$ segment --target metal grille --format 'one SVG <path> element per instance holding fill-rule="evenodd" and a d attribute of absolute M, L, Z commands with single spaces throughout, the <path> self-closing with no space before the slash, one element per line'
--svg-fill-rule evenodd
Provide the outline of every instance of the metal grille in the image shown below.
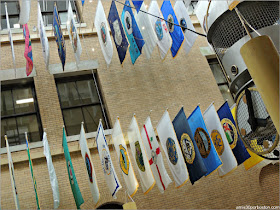
<path fill-rule="evenodd" d="M 213 44 L 216 51 L 220 58 L 222 58 L 226 51 L 235 43 L 242 38 L 247 35 L 245 30 L 242 25 L 235 11 L 228 11 L 226 12 L 216 20 L 214 24 L 210 27 L 208 35 L 208 41 Z M 246 2 L 239 3 L 238 8 L 240 12 L 244 17 L 251 25 L 256 30 L 279 23 L 279 1 L 252 1 Z M 252 32 L 251 28 L 249 32 Z"/>

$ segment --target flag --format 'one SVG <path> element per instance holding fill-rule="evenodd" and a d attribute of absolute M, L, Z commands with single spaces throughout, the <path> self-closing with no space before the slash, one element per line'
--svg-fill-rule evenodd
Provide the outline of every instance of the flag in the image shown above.
<path fill-rule="evenodd" d="M 124 138 L 120 124 L 119 118 L 118 117 L 113 128 L 112 137 L 115 149 L 116 150 L 119 161 L 120 166 L 123 176 L 127 188 L 127 192 L 131 197 L 135 195 L 139 186 L 138 182 L 135 175 L 131 162 L 128 152 L 128 151 Z"/>
<path fill-rule="evenodd" d="M 82 47 L 80 41 L 79 35 L 75 25 L 75 21 L 72 8 L 71 5 L 71 4 L 69 1 L 68 14 L 67 28 L 68 32 L 70 41 L 71 41 L 75 56 L 76 62 L 79 63 L 81 54 L 82 52 Z"/>
<path fill-rule="evenodd" d="M 137 59 L 141 54 L 143 45 L 145 44 L 145 42 L 142 36 L 134 17 L 132 10 L 130 6 L 129 0 L 126 0 L 125 4 L 129 6 L 124 6 L 123 11 L 121 16 L 121 20 L 124 27 L 127 38 L 130 45 L 129 48 L 130 55 L 132 63 L 133 64 L 135 63 Z"/>
<path fill-rule="evenodd" d="M 128 43 L 123 30 L 119 16 L 115 3 L 115 1 L 112 1 L 108 17 L 108 21 L 110 26 L 112 35 L 114 39 L 115 44 L 118 52 L 119 60 L 122 65 L 125 59 L 128 46 Z"/>
<path fill-rule="evenodd" d="M 206 21 L 206 15 L 209 2 L 209 0 L 205 1 L 203 0 L 199 0 L 197 4 L 195 9 L 195 13 L 198 20 L 200 24 L 204 31 L 205 33 L 206 31 L 206 27 L 205 23 L 206 25 L 205 19 Z M 211 7 L 213 6 L 212 4 Z"/>
<path fill-rule="evenodd" d="M 105 60 L 108 66 L 110 64 L 112 59 L 113 53 L 113 47 L 109 31 L 109 28 L 102 3 L 101 0 L 99 0 L 98 3 L 96 10 L 95 20 L 94 24 L 97 30 L 98 37 L 102 52 Z"/>
<path fill-rule="evenodd" d="M 54 4 L 53 21 L 53 28 L 57 45 L 58 49 L 58 53 L 62 64 L 63 72 L 64 70 L 65 63 L 66 57 L 66 47 L 64 38 L 61 27 L 61 23 L 59 15 L 57 10 L 56 1 Z"/>
<path fill-rule="evenodd" d="M 7 152 L 9 167 L 11 183 L 13 193 L 14 197 L 14 199 L 16 210 L 19 210 L 20 208 L 19 203 L 17 190 L 15 180 L 14 172 L 14 168 L 12 159 L 11 154 L 9 148 L 9 146 L 7 136 L 5 136 Z"/>
<path fill-rule="evenodd" d="M 85 165 L 87 171 L 89 184 L 91 192 L 95 206 L 98 202 L 99 201 L 100 195 L 97 183 L 96 178 L 95 172 L 89 149 L 87 144 L 87 140 L 86 140 L 84 127 L 82 122 L 81 126 L 80 137 L 79 142 L 81 150 L 81 152 Z"/>
<path fill-rule="evenodd" d="M 161 9 L 164 19 L 169 21 L 168 23 L 166 20 L 167 27 L 171 36 L 172 40 L 172 43 L 171 50 L 173 58 L 176 56 L 180 49 L 184 40 L 184 35 L 182 31 L 181 27 L 174 25 L 174 23 L 178 25 L 179 24 L 176 16 L 170 1 L 168 0 L 164 0 L 162 4 Z"/>
<path fill-rule="evenodd" d="M 225 102 L 219 109 L 217 112 L 221 121 L 222 126 L 224 130 L 226 137 L 233 152 L 237 161 L 238 165 L 241 164 L 250 157 L 250 155 L 247 151 L 243 143 L 240 138 L 235 125 L 235 122 L 232 115 L 231 111 L 227 102 Z"/>
<path fill-rule="evenodd" d="M 15 56 L 13 42 L 12 33 L 10 27 L 9 18 L 7 8 L 7 4 L 5 1 L 5 8 L 6 16 L 7 28 L 9 37 L 10 45 L 11 43 L 11 48 L 13 63 L 14 69 L 16 72 L 16 67 Z"/>
<path fill-rule="evenodd" d="M 28 140 L 27 133 L 25 133 L 25 137 L 26 141 L 27 151 L 29 162 L 29 166 L 30 170 L 33 183 L 34 190 L 35 194 L 36 200 L 37 209 L 40 209 L 39 197 L 38 196 L 37 190 L 37 186 L 35 177 L 33 173 L 33 169 L 32 158 L 31 160 L 29 145 Z"/>
<path fill-rule="evenodd" d="M 59 205 L 60 201 L 59 193 L 59 189 L 58 182 L 54 166 L 53 167 L 52 159 L 48 142 L 47 137 L 47 135 L 44 131 L 43 138 L 44 154 L 45 156 L 47 161 L 47 165 L 49 173 L 51 186 L 53 192 L 54 208 L 55 209 L 57 209 Z"/>
<path fill-rule="evenodd" d="M 77 209 L 80 209 L 80 207 L 84 202 L 83 198 L 78 185 L 74 170 L 71 159 L 70 153 L 68 147 L 65 131 L 65 129 L 63 126 L 63 144 L 62 142 L 66 164 L 68 175 L 69 180 L 72 191 L 75 201 Z"/>
<path fill-rule="evenodd" d="M 151 121 L 150 117 L 149 116 L 146 120 L 146 121 L 141 130 L 141 135 L 143 140 L 143 144 L 147 153 L 147 154 L 149 161 L 150 166 L 158 187 L 159 190 L 162 194 L 166 190 L 168 186 L 172 181 L 169 176 L 165 168 L 161 150 L 160 149 Z"/>
<path fill-rule="evenodd" d="M 226 175 L 230 172 L 237 167 L 237 162 L 228 142 L 225 134 L 220 122 L 220 120 L 217 113 L 213 103 L 205 110 L 204 115 L 203 115 L 206 126 L 208 131 L 209 131 L 212 141 L 214 144 L 216 150 L 223 164 L 218 170 L 219 176 L 222 177 Z"/>
<path fill-rule="evenodd" d="M 192 30 L 195 31 L 195 29 L 190 18 L 188 14 L 188 12 L 182 0 L 177 0 L 174 6 L 174 9 L 178 19 L 178 21 L 181 26 L 183 33 L 184 31 L 185 40 L 183 44 L 183 47 L 186 53 L 187 54 L 188 54 L 195 42 L 198 35 L 186 29 L 187 28 Z"/>
<path fill-rule="evenodd" d="M 30 10 L 31 0 L 22 0 L 21 3 L 20 11 L 19 24 L 24 25 L 25 23 L 26 25 L 29 20 L 30 14 Z"/>
<path fill-rule="evenodd" d="M 211 139 L 205 125 L 201 111 L 199 106 L 196 107 L 196 108 L 188 118 L 188 121 L 192 134 L 193 135 L 199 150 L 202 157 L 207 170 L 206 176 L 210 174 L 220 167 L 221 167 L 222 163 L 218 155 Z"/>
<path fill-rule="evenodd" d="M 142 11 L 142 6 L 143 0 L 135 0 L 133 1 L 132 1 L 136 9 L 137 13 L 139 13 L 140 8 Z"/>
<path fill-rule="evenodd" d="M 154 187 L 155 183 L 156 183 L 152 173 L 148 158 L 147 157 L 146 151 L 144 146 L 143 143 L 138 125 L 135 114 L 131 121 L 130 125 L 128 129 L 128 137 L 130 145 L 131 150 L 135 161 L 137 165 L 137 167 L 139 174 L 143 192 L 146 194 Z"/>
<path fill-rule="evenodd" d="M 207 173 L 207 169 L 200 154 L 199 150 L 195 141 L 189 125 L 183 108 L 181 108 L 181 109 L 176 116 L 172 122 L 183 154 L 188 171 L 191 183 L 194 184 L 195 181 L 197 181 Z"/>
<path fill-rule="evenodd" d="M 162 146 L 163 150 L 168 158 L 168 165 L 174 178 L 176 187 L 178 188 L 182 186 L 188 181 L 189 177 L 186 165 L 179 145 L 178 142 L 168 111 L 166 110 L 158 124 L 156 129 Z"/>
<path fill-rule="evenodd" d="M 24 57 L 25 57 L 27 62 L 26 65 L 26 75 L 28 76 L 32 73 L 33 67 L 33 62 L 32 49 L 30 36 L 28 26 L 29 25 L 25 24 L 23 26 L 23 32 L 25 39 L 25 48 Z"/>
<path fill-rule="evenodd" d="M 85 0 L 81 0 L 82 4 L 82 6 L 84 6 Z"/>
<path fill-rule="evenodd" d="M 160 53 L 161 58 L 164 60 L 167 54 L 167 53 L 171 47 L 172 43 L 172 40 L 169 33 L 168 29 L 164 20 L 162 20 L 163 18 L 162 14 L 159 8 L 157 1 L 153 1 L 155 0 L 151 1 L 148 12 L 153 15 L 149 15 L 150 20 L 158 39 L 157 45 L 158 45 Z M 151 16 L 154 15 L 158 17 Z M 161 18 L 156 18 L 159 17 Z"/>
<path fill-rule="evenodd" d="M 47 36 L 45 31 L 44 24 L 42 17 L 40 6 L 40 4 L 38 1 L 38 29 L 40 37 L 40 41 L 42 46 L 43 55 L 45 64 L 47 69 L 48 69 L 49 63 L 49 45 Z"/>
<path fill-rule="evenodd" d="M 150 59 L 152 52 L 158 41 L 157 37 L 150 20 L 149 17 L 149 15 L 145 13 L 146 11 L 147 12 L 144 2 L 141 7 L 141 11 L 135 14 L 135 18 L 140 30 L 144 40 L 145 40 L 145 44 L 143 47 L 143 49 L 147 58 Z"/>
<path fill-rule="evenodd" d="M 229 9 L 229 10 L 233 10 L 239 3 L 243 1 L 244 0 L 227 0 L 228 5 Z"/>
<path fill-rule="evenodd" d="M 103 171 L 107 185 L 111 194 L 113 198 L 116 198 L 116 195 L 117 193 L 122 187 L 120 183 L 114 168 L 110 154 L 109 148 L 106 140 L 103 128 L 101 121 L 100 120 L 97 132 L 96 143 L 97 141 L 97 147 L 99 155 L 102 165 Z"/>

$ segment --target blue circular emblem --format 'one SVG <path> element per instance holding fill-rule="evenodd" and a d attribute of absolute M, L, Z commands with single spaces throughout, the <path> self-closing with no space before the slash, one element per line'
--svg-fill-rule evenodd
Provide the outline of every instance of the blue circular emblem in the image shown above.
<path fill-rule="evenodd" d="M 155 24 L 155 28 L 156 34 L 160 42 L 163 38 L 163 31 L 161 21 L 162 20 L 158 19 Z"/>
<path fill-rule="evenodd" d="M 100 27 L 101 37 L 104 44 L 105 46 L 106 44 L 107 39 L 106 34 L 106 26 L 104 22 L 102 22 Z"/>
<path fill-rule="evenodd" d="M 128 157 L 127 152 L 124 146 L 120 144 L 119 146 L 120 150 L 120 165 L 123 172 L 127 175 L 128 175 L 129 169 L 129 161 Z"/>
<path fill-rule="evenodd" d="M 185 33 L 186 29 L 187 31 L 186 27 L 187 29 L 187 24 L 185 18 L 181 18 L 180 20 L 180 24 L 183 32 Z"/>
<path fill-rule="evenodd" d="M 93 169 L 92 171 L 92 165 L 88 154 L 86 152 L 85 157 L 85 162 L 89 178 L 90 182 L 93 183 L 92 173 Z"/>
<path fill-rule="evenodd" d="M 176 148 L 175 141 L 171 138 L 169 137 L 166 142 L 166 144 L 168 155 L 170 162 L 174 165 L 176 165 L 178 161 L 178 154 L 176 150 Z"/>

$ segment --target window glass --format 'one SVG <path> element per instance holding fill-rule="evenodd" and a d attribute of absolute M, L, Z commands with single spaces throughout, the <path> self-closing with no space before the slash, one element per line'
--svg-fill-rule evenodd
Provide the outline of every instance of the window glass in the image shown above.
<path fill-rule="evenodd" d="M 11 90 L 6 90 L 8 91 L 2 91 L 1 94 L 1 116 L 11 115 L 14 114 L 14 109 L 13 105 L 12 94 Z"/>
<path fill-rule="evenodd" d="M 29 142 L 34 142 L 38 141 L 39 138 L 40 140 L 40 136 L 38 123 L 36 115 L 35 114 L 33 115 L 25 116 L 16 118 L 17 122 L 18 129 L 20 141 L 23 145 L 25 142 L 25 132 L 29 133 L 28 134 L 28 138 Z"/>
<path fill-rule="evenodd" d="M 225 76 L 224 78 L 224 74 L 223 74 L 219 64 L 217 63 L 211 63 L 209 64 L 213 74 L 215 78 L 217 83 L 225 83 L 227 82 Z"/>
<path fill-rule="evenodd" d="M 83 107 L 83 110 L 85 118 L 85 125 L 87 132 L 93 132 L 97 131 L 98 126 L 100 118 L 101 120 L 102 118 L 102 123 L 104 128 L 106 128 L 106 127 L 104 123 L 105 122 L 104 119 L 101 108 L 101 106 L 85 106 L 87 107 Z"/>
<path fill-rule="evenodd" d="M 1 147 L 6 147 L 5 138 L 4 140 L 4 135 L 7 135 L 9 143 L 10 146 L 14 145 L 18 145 L 20 144 L 17 127 L 16 124 L 16 119 L 14 118 L 9 118 L 7 119 L 2 119 L 1 122 L 1 134 L 2 132 L 1 139 Z"/>
<path fill-rule="evenodd" d="M 10 28 L 21 28 L 21 25 L 18 24 L 19 19 L 19 15 L 20 11 L 19 8 L 19 4 L 18 0 L 10 1 L 3 1 L 1 0 L 1 14 L 0 12 L 1 19 L 1 23 L 0 27 L 2 31 L 2 29 L 7 29 L 6 15 L 5 6 L 5 2 L 7 2 L 7 9 L 9 17 Z"/>
<path fill-rule="evenodd" d="M 85 104 L 94 103 L 98 103 L 99 101 L 99 100 L 96 89 L 94 83 L 93 79 L 89 79 L 91 80 L 86 80 L 78 81 L 76 82 L 79 93 L 82 100 L 82 103 Z"/>
<path fill-rule="evenodd" d="M 30 88 L 24 88 L 20 89 L 14 89 L 13 91 L 14 103 L 15 113 L 17 114 L 21 113 L 34 112 L 35 110 L 34 104 L 34 100 L 32 94 L 32 89 Z"/>
<path fill-rule="evenodd" d="M 231 94 L 229 89 L 227 85 L 219 85 L 220 92 L 221 92 L 224 99 L 224 100 L 228 100 L 228 103 L 230 107 L 234 104 L 234 101 Z"/>
<path fill-rule="evenodd" d="M 77 88 L 75 82 L 70 82 L 66 83 L 61 83 L 57 85 L 59 93 L 60 100 L 62 108 L 70 107 L 71 106 L 75 106 L 81 104 L 81 101 L 78 94 Z"/>
<path fill-rule="evenodd" d="M 65 123 L 67 134 L 68 136 L 75 135 L 79 134 L 80 132 L 81 126 L 81 122 L 85 120 L 83 118 L 82 109 L 80 108 L 72 108 L 74 109 L 69 109 L 63 110 L 64 123 Z"/>

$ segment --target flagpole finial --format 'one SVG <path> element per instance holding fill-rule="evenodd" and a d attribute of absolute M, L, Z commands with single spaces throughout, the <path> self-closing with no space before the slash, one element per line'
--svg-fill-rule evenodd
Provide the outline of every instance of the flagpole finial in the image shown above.
<path fill-rule="evenodd" d="M 4 136 L 5 140 L 7 140 L 7 135 Z"/>
<path fill-rule="evenodd" d="M 119 116 L 117 116 L 117 119 L 119 119 Z"/>
<path fill-rule="evenodd" d="M 153 110 L 150 110 L 149 115 L 150 116 Z"/>
<path fill-rule="evenodd" d="M 82 120 L 81 124 L 84 125 L 84 122 Z"/>
<path fill-rule="evenodd" d="M 197 106 L 200 106 L 200 104 L 199 102 Z"/>
<path fill-rule="evenodd" d="M 170 109 L 167 107 L 166 110 L 167 111 Z"/>
<path fill-rule="evenodd" d="M 102 119 L 100 118 L 99 122 L 102 122 Z"/>
<path fill-rule="evenodd" d="M 46 134 L 46 128 L 43 128 L 43 129 Z"/>
<path fill-rule="evenodd" d="M 65 125 L 63 123 L 63 128 L 65 128 Z"/>
<path fill-rule="evenodd" d="M 134 116 L 136 116 L 135 112 L 133 115 Z"/>

